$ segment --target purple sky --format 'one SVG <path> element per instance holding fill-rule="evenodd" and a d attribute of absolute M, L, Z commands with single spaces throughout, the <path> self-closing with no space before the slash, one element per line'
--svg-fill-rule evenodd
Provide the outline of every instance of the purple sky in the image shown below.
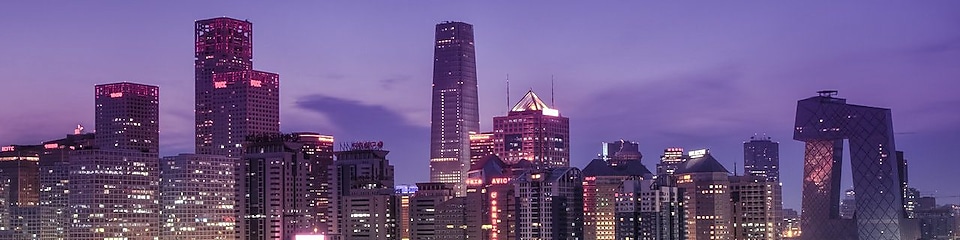
<path fill-rule="evenodd" d="M 550 75 L 556 78 L 556 107 L 571 120 L 572 164 L 581 168 L 600 151 L 600 142 L 624 138 L 640 142 L 649 169 L 665 147 L 708 148 L 730 169 L 742 165 L 742 141 L 755 133 L 767 133 L 780 143 L 785 206 L 799 208 L 803 145 L 791 139 L 796 100 L 812 96 L 820 89 L 837 89 L 850 103 L 893 108 L 898 147 L 910 161 L 911 183 L 925 193 L 960 196 L 954 151 L 960 144 L 960 31 L 960 1 L 907 1 L 894 3 L 846 2 L 797 3 L 760 1 L 677 3 L 615 2 L 628 5 L 597 5 L 586 2 L 436 2 L 389 2 L 348 4 L 267 2 L 67 2 L 7 3 L 0 11 L 0 72 L 3 113 L 0 123 L 0 144 L 31 144 L 64 136 L 78 123 L 93 127 L 93 84 L 128 80 L 161 86 L 161 145 L 164 156 L 193 151 L 193 20 L 220 16 L 248 19 L 255 24 L 254 68 L 281 74 L 282 130 L 332 133 L 341 141 L 381 139 L 392 152 L 391 162 L 398 167 L 398 183 L 411 183 L 428 180 L 428 134 L 434 24 L 449 19 L 475 24 L 480 91 L 482 129 L 490 130 L 492 117 L 506 113 L 504 78 L 509 73 L 515 101 L 530 87 L 550 100 Z M 941 198 L 954 203 L 960 198 Z"/>

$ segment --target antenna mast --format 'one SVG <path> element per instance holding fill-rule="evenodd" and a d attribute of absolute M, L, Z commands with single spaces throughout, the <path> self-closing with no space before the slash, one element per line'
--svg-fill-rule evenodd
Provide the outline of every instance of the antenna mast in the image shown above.
<path fill-rule="evenodd" d="M 510 99 L 509 82 L 509 74 L 507 74 L 506 77 L 506 104 L 508 113 L 511 109 L 510 108 Z"/>
<path fill-rule="evenodd" d="M 551 75 L 551 106 L 554 108 L 556 108 L 555 102 L 554 81 L 554 75 Z"/>

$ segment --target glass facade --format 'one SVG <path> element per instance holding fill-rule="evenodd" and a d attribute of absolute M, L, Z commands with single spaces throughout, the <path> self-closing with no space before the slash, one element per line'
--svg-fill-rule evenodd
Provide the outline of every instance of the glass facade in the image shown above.
<path fill-rule="evenodd" d="M 432 98 L 430 164 L 431 182 L 455 183 L 458 196 L 462 196 L 465 192 L 463 177 L 469 169 L 470 157 L 470 133 L 479 132 L 478 94 L 474 38 L 472 25 L 461 22 L 444 22 L 436 25 Z"/>
<path fill-rule="evenodd" d="M 833 97 L 835 91 L 822 91 L 819 96 L 798 101 L 794 139 L 805 142 L 803 193 L 801 223 L 803 231 L 802 239 L 872 239 L 912 239 L 901 235 L 903 210 L 901 182 L 896 159 L 891 113 L 888 109 L 847 104 L 845 99 Z M 844 139 L 849 141 L 852 176 L 857 197 L 855 208 L 856 215 L 854 219 L 842 219 L 839 212 L 841 165 Z"/>

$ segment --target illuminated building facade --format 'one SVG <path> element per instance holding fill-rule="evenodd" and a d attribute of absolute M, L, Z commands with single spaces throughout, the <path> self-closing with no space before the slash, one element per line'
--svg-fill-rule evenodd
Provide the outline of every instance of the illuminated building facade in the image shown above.
<path fill-rule="evenodd" d="M 40 229 L 39 202 L 39 168 L 38 164 L 40 155 L 44 149 L 42 145 L 14 145 L 0 148 L 0 184 L 6 185 L 5 195 L 0 197 L 5 199 L 5 207 L 8 216 L 4 216 L 7 226 L 0 225 L 10 231 L 10 234 L 24 238 L 38 238 Z"/>
<path fill-rule="evenodd" d="M 153 239 L 159 237 L 160 226 L 159 188 L 160 180 L 157 154 L 137 151 L 121 150 L 88 149 L 76 151 L 70 155 L 70 165 L 68 185 L 68 204 L 73 219 L 66 239 L 88 240 L 115 239 Z M 95 136 L 99 137 L 109 133 L 101 132 Z"/>
<path fill-rule="evenodd" d="M 643 157 L 639 150 L 639 143 L 623 140 L 617 140 L 619 141 L 607 142 L 602 142 L 602 150 L 599 157 L 612 165 L 617 165 L 632 161 L 641 161 Z"/>
<path fill-rule="evenodd" d="M 616 197 L 625 181 L 635 179 L 652 179 L 652 173 L 638 161 L 620 162 L 618 166 L 612 162 L 608 162 L 603 159 L 594 159 L 581 171 L 584 177 L 583 186 L 584 195 L 583 199 L 584 203 L 583 209 L 584 213 L 584 239 L 591 240 L 599 239 L 610 240 L 616 239 L 616 221 L 615 217 L 617 208 Z"/>
<path fill-rule="evenodd" d="M 211 154 L 238 157 L 244 152 L 243 142 L 248 135 L 279 133 L 279 78 L 277 74 L 253 70 L 252 64 L 253 52 L 252 22 L 222 17 L 195 21 L 195 100 L 196 150 L 197 154 Z"/>
<path fill-rule="evenodd" d="M 616 232 L 615 239 L 622 240 L 686 240 L 686 223 L 683 191 L 668 181 L 645 179 L 631 179 L 623 182 L 616 194 L 615 228 Z"/>
<path fill-rule="evenodd" d="M 159 88 L 155 86 L 126 82 L 105 84 L 95 86 L 96 120 L 96 131 L 100 133 L 96 139 L 96 145 L 102 149 L 129 150 L 158 154 L 159 146 Z"/>
<path fill-rule="evenodd" d="M 324 153 L 316 149 L 320 137 L 304 137 L 319 135 L 315 133 L 295 133 L 291 134 L 262 134 L 248 137 L 247 151 L 236 169 L 237 201 L 238 214 L 236 228 L 237 237 L 248 239 L 288 239 L 300 234 L 325 234 L 331 230 L 320 228 L 324 226 L 322 216 L 329 216 L 322 212 L 330 207 L 319 205 L 318 191 L 322 186 L 314 171 L 326 171 L 320 167 L 319 160 L 325 157 Z"/>
<path fill-rule="evenodd" d="M 234 239 L 236 219 L 235 205 L 236 197 L 234 172 L 238 159 L 216 155 L 181 154 L 162 158 L 160 163 L 161 169 L 160 202 L 162 206 L 161 215 L 161 239 Z"/>
<path fill-rule="evenodd" d="M 417 191 L 417 186 L 405 185 L 395 185 L 395 191 L 396 195 L 399 200 L 398 210 L 399 214 L 398 223 L 398 227 L 399 235 L 401 240 L 405 240 L 411 239 L 411 199 Z"/>
<path fill-rule="evenodd" d="M 79 150 L 69 153 L 68 188 L 68 205 L 72 219 L 67 238 L 80 240 L 89 239 L 151 239 L 159 237 L 160 223 L 159 193 L 160 178 L 158 150 L 159 127 L 159 92 L 158 87 L 133 83 L 98 84 L 95 88 L 96 108 L 95 119 L 98 132 L 95 136 L 94 141 L 97 148 Z"/>
<path fill-rule="evenodd" d="M 683 189 L 684 205 L 686 220 L 687 239 L 694 240 L 717 239 L 733 239 L 731 231 L 733 217 L 730 207 L 731 194 L 728 172 L 722 165 L 707 152 L 696 153 L 693 150 L 690 154 L 692 158 L 686 161 L 676 172 L 677 187 Z"/>
<path fill-rule="evenodd" d="M 494 149 L 495 144 L 494 140 L 494 136 L 493 132 L 485 132 L 483 133 L 474 133 L 470 134 L 470 165 L 471 167 L 486 156 L 493 155 L 495 154 Z"/>
<path fill-rule="evenodd" d="M 456 183 L 458 195 L 463 195 L 465 191 L 463 178 L 470 166 L 470 138 L 469 134 L 479 132 L 479 117 L 478 88 L 473 26 L 467 23 L 459 22 L 443 22 L 436 25 L 432 93 L 430 164 L 430 182 Z"/>
<path fill-rule="evenodd" d="M 666 175 L 673 175 L 676 171 L 689 157 L 685 153 L 683 148 L 675 147 L 673 148 L 668 148 L 664 150 L 664 154 L 661 157 L 660 161 L 657 165 L 657 176 Z"/>
<path fill-rule="evenodd" d="M 579 168 L 560 167 L 544 170 L 533 170 L 527 171 L 513 178 L 511 183 L 514 187 L 516 199 L 502 198 L 498 201 L 514 201 L 515 210 L 514 214 L 517 218 L 516 235 L 519 239 L 582 239 L 584 235 L 583 194 L 584 190 L 582 183 L 584 179 Z"/>
<path fill-rule="evenodd" d="M 794 139 L 805 143 L 802 219 L 803 239 L 915 239 L 912 226 L 905 226 L 902 181 L 896 154 L 891 113 L 889 109 L 847 104 L 845 99 L 834 97 L 837 91 L 821 91 L 818 96 L 798 101 Z M 841 165 L 844 139 L 848 141 L 856 200 L 854 220 L 840 219 L 839 212 Z"/>
<path fill-rule="evenodd" d="M 68 230 L 72 221 L 68 201 L 70 191 L 68 187 L 71 155 L 80 150 L 91 149 L 95 147 L 95 133 L 83 133 L 82 126 L 78 126 L 74 133 L 61 139 L 44 142 L 44 151 L 39 160 L 39 180 L 40 186 L 39 197 L 41 228 L 39 239 L 46 240 L 61 240 L 67 238 Z"/>
<path fill-rule="evenodd" d="M 410 199 L 410 238 L 421 240 L 442 239 L 439 230 L 447 227 L 444 223 L 440 221 L 441 207 L 445 202 L 454 198 L 456 194 L 455 184 L 450 183 L 417 183 L 418 190 Z M 457 224 L 456 228 L 460 228 Z"/>
<path fill-rule="evenodd" d="M 328 238 L 332 237 L 332 234 L 337 232 L 335 221 L 334 178 L 333 179 L 334 144 L 334 136 L 310 132 L 296 132 L 292 134 L 302 146 L 302 150 L 305 154 L 310 156 L 309 164 L 313 165 L 308 174 L 307 188 L 309 189 L 309 206 L 314 215 L 312 221 L 317 232 L 326 234 Z"/>
<path fill-rule="evenodd" d="M 551 108 L 545 103 L 532 91 L 528 91 L 524 96 L 511 110 L 507 116 L 494 117 L 494 128 L 495 154 L 508 164 L 514 164 L 522 160 L 529 161 L 539 168 L 569 167 L 569 119 L 560 115 L 559 111 Z"/>
<path fill-rule="evenodd" d="M 743 143 L 744 155 L 744 165 L 745 174 L 753 176 L 758 176 L 763 178 L 769 182 L 779 182 L 779 143 L 772 141 L 770 137 L 765 137 L 752 136 L 750 140 Z"/>
<path fill-rule="evenodd" d="M 766 177 L 746 175 L 748 176 L 731 176 L 729 189 L 731 198 L 732 222 L 732 234 L 734 239 L 753 240 L 781 240 L 780 233 L 782 217 L 782 201 L 778 182 L 770 182 Z"/>
<path fill-rule="evenodd" d="M 439 240 L 459 240 L 467 238 L 466 211 L 466 197 L 455 197 L 440 203 L 437 207 L 435 237 Z"/>
<path fill-rule="evenodd" d="M 394 168 L 386 157 L 389 152 L 382 149 L 382 143 L 368 142 L 364 143 L 354 143 L 348 149 L 335 152 L 335 190 L 337 205 L 337 223 L 342 239 L 348 240 L 355 239 L 399 239 L 398 219 L 399 215 L 398 200 L 395 193 L 394 184 Z"/>
<path fill-rule="evenodd" d="M 802 233 L 800 226 L 800 217 L 796 210 L 790 209 L 783 209 L 783 229 L 780 235 L 785 240 L 792 240 L 801 239 Z"/>

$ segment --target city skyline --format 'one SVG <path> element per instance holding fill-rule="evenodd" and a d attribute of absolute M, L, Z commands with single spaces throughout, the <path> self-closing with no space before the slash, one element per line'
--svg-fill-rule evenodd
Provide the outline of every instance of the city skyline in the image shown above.
<path fill-rule="evenodd" d="M 315 131 L 345 140 L 383 139 L 393 152 L 392 161 L 398 164 L 397 183 L 423 182 L 428 178 L 429 100 L 419 95 L 428 96 L 432 25 L 447 20 L 470 22 L 478 28 L 478 73 L 480 77 L 481 131 L 489 131 L 492 117 L 505 113 L 503 90 L 506 74 L 510 74 L 514 100 L 529 87 L 546 94 L 551 74 L 556 76 L 557 108 L 571 119 L 571 166 L 582 167 L 599 153 L 595 143 L 621 138 L 639 143 L 642 154 L 655 157 L 666 147 L 709 148 L 726 167 L 739 172 L 733 163 L 742 164 L 741 142 L 751 135 L 765 132 L 780 144 L 785 207 L 798 208 L 803 147 L 789 140 L 794 102 L 822 89 L 840 89 L 840 97 L 893 110 L 899 148 L 909 156 L 912 172 L 933 172 L 927 176 L 916 174 L 911 184 L 926 192 L 941 191 L 942 195 L 960 190 L 954 186 L 937 186 L 937 178 L 960 163 L 933 160 L 946 158 L 952 144 L 960 140 L 960 114 L 947 110 L 960 102 L 950 91 L 958 83 L 944 81 L 958 76 L 960 60 L 955 30 L 956 7 L 921 5 L 879 7 L 849 16 L 838 16 L 854 6 L 839 6 L 820 17 L 791 14 L 779 18 L 766 14 L 784 14 L 783 10 L 769 5 L 751 8 L 771 12 L 739 18 L 701 12 L 686 21 L 646 12 L 650 17 L 600 16 L 595 23 L 625 18 L 635 23 L 592 29 L 592 24 L 578 25 L 554 15 L 539 13 L 547 19 L 513 25 L 522 11 L 507 9 L 504 21 L 492 18 L 495 7 L 479 6 L 477 10 L 456 15 L 441 13 L 442 7 L 427 8 L 425 16 L 407 17 L 384 34 L 404 32 L 383 48 L 402 48 L 393 53 L 369 54 L 380 50 L 366 49 L 338 52 L 328 48 L 368 47 L 368 42 L 350 43 L 346 39 L 371 38 L 370 32 L 322 24 L 307 31 L 286 31 L 303 25 L 304 13 L 283 17 L 230 7 L 220 12 L 192 10 L 185 13 L 165 15 L 142 25 L 114 22 L 121 17 L 146 13 L 149 5 L 126 5 L 134 10 L 78 19 L 66 10 L 85 6 L 51 6 L 50 13 L 64 13 L 49 21 L 18 12 L 0 17 L 8 22 L 33 21 L 32 27 L 4 26 L 14 43 L 0 48 L 14 58 L 0 60 L 0 71 L 7 72 L 11 83 L 0 92 L 0 101 L 23 104 L 9 109 L 0 130 L 0 145 L 27 144 L 63 137 L 78 123 L 94 126 L 88 87 L 105 82 L 131 81 L 164 87 L 161 108 L 161 156 L 169 156 L 192 151 L 191 55 L 190 24 L 195 20 L 224 15 L 257 23 L 257 66 L 284 75 L 284 94 L 281 98 L 282 131 Z M 90 29 L 67 44 L 50 42 L 44 33 L 26 31 L 37 28 L 69 29 L 79 26 Z M 48 56 L 20 49 L 59 50 L 84 57 L 55 58 L 41 66 L 36 63 Z M 111 62 L 134 48 L 156 56 L 139 61 Z M 623 31 L 606 40 L 597 34 L 616 27 L 651 27 L 652 31 Z M 345 18 L 350 27 L 398 16 L 392 14 L 374 21 L 357 16 Z M 564 13 L 585 13 L 569 3 L 546 8 Z M 770 25 L 744 25 L 753 17 L 770 17 Z M 635 106 L 619 104 L 594 110 L 588 106 L 621 101 L 634 102 Z M 658 6 L 667 13 L 678 13 L 692 6 Z M 808 40 L 790 40 L 791 33 L 779 28 L 799 30 Z M 592 40 L 628 48 L 618 54 Z M 841 27 L 868 26 L 857 30 L 826 28 L 839 18 Z M 669 41 L 692 34 L 704 34 L 704 40 Z M 726 28 L 729 33 L 706 32 L 701 24 Z M 620 75 L 605 73 L 625 66 L 636 68 Z M 535 24 L 557 20 L 557 25 L 531 30 Z M 371 64 L 382 71 L 362 72 L 358 66 Z M 384 114 L 383 120 L 347 121 Z M 789 17 L 803 17 L 810 25 L 798 25 Z M 798 12 L 808 13 L 818 6 L 801 5 Z M 22 102 L 40 91 L 48 97 Z M 660 21 L 674 30 L 643 23 Z M 720 7 L 733 17 L 733 4 Z M 543 40 L 542 46 L 519 40 Z M 676 102 L 655 101 L 671 95 Z M 169 10 L 184 6 L 151 6 Z M 566 33 L 581 31 L 590 38 Z M 373 10 L 387 12 L 387 5 Z M 142 29 L 157 29 L 141 35 Z M 895 20 L 882 19 L 892 13 Z M 624 62 L 605 67 L 614 60 Z M 369 57 L 383 58 L 367 63 Z M 608 55 L 615 60 L 600 59 Z"/>

